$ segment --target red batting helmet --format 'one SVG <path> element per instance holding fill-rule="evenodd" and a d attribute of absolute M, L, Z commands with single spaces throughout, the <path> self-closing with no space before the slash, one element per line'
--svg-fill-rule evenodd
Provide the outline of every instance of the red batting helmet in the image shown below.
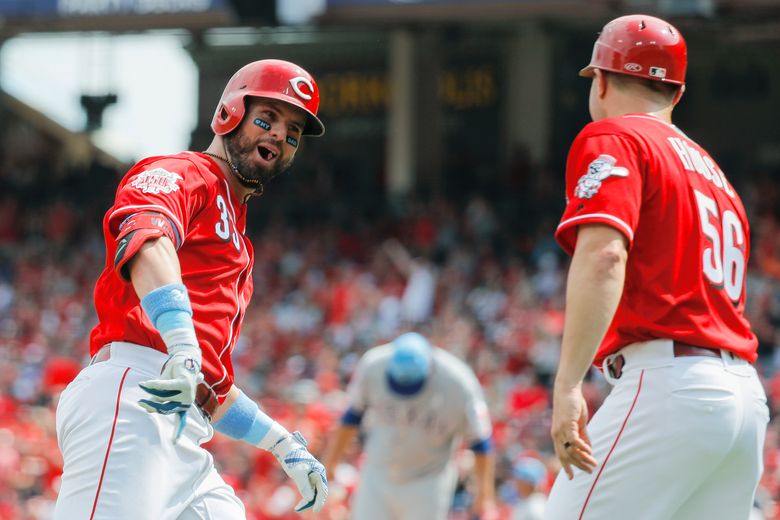
<path fill-rule="evenodd" d="M 270 98 L 282 101 L 306 111 L 307 121 L 302 134 L 318 136 L 324 134 L 324 125 L 316 116 L 320 100 L 318 87 L 313 77 L 305 70 L 290 62 L 272 59 L 254 61 L 238 70 L 228 82 L 218 104 L 211 125 L 216 135 L 224 135 L 232 131 L 241 123 L 246 110 L 245 96 Z"/>
<path fill-rule="evenodd" d="M 595 43 L 590 64 L 580 71 L 580 76 L 591 77 L 595 68 L 680 85 L 684 85 L 687 62 L 687 54 L 686 43 L 678 30 L 666 21 L 648 15 L 630 15 L 617 18 L 606 24 Z"/>

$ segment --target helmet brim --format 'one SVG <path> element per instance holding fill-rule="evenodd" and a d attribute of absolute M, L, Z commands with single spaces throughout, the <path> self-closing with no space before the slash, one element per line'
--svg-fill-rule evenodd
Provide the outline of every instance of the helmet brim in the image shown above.
<path fill-rule="evenodd" d="M 685 85 L 684 81 L 680 81 L 660 78 L 649 78 L 643 74 L 626 72 L 627 71 L 613 70 L 613 69 L 588 65 L 580 70 L 578 75 L 581 77 L 591 78 L 595 75 L 594 72 L 598 67 L 599 69 L 617 74 L 625 75 L 665 83 L 676 85 Z"/>
<path fill-rule="evenodd" d="M 325 133 L 324 125 L 319 118 L 307 110 L 306 109 L 307 122 L 302 135 L 308 135 L 316 137 L 321 136 Z"/>
<path fill-rule="evenodd" d="M 594 75 L 594 71 L 596 67 L 592 66 L 593 65 L 588 65 L 580 70 L 579 72 L 579 76 L 582 77 L 592 78 Z"/>

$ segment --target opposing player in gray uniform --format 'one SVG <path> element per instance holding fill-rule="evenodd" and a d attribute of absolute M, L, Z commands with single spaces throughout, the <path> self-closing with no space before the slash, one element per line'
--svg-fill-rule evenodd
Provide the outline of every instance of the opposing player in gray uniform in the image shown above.
<path fill-rule="evenodd" d="M 331 438 L 324 461 L 331 473 L 362 426 L 365 434 L 365 456 L 361 471 L 361 479 L 352 504 L 352 518 L 356 520 L 436 520 L 447 518 L 458 476 L 452 455 L 464 440 L 474 453 L 475 498 L 472 509 L 475 514 L 485 517 L 495 515 L 491 423 L 481 387 L 473 371 L 455 356 L 431 344 L 420 334 L 409 332 L 398 337 L 393 342 L 370 349 L 361 357 L 349 387 L 349 407 Z"/>

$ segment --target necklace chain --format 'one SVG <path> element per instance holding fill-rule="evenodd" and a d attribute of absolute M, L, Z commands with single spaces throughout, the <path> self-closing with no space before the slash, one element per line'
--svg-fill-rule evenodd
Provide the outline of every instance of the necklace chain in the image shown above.
<path fill-rule="evenodd" d="M 238 169 L 228 158 L 220 156 L 220 155 L 206 151 L 204 151 L 200 153 L 204 154 L 220 160 L 224 162 L 234 171 L 238 171 Z"/>
<path fill-rule="evenodd" d="M 247 178 L 241 174 L 237 166 L 232 163 L 227 157 L 223 157 L 217 154 L 206 151 L 202 151 L 203 154 L 220 160 L 226 163 L 234 173 L 243 183 L 248 184 L 254 187 L 254 191 L 250 195 L 257 196 L 261 196 L 264 191 L 264 185 L 260 180 Z"/>

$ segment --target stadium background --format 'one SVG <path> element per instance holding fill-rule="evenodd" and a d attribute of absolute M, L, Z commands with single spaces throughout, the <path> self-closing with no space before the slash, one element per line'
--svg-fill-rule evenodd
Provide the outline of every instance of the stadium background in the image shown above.
<path fill-rule="evenodd" d="M 225 80 L 243 63 L 270 56 L 296 61 L 315 74 L 322 92 L 321 116 L 329 130 L 323 139 L 307 139 L 292 172 L 276 182 L 261 199 L 251 201 L 248 228 L 256 249 L 255 293 L 235 355 L 241 385 L 288 428 L 302 430 L 316 456 L 344 406 L 344 387 L 360 353 L 400 331 L 403 308 L 425 298 L 388 256 L 388 239 L 395 238 L 437 278 L 433 307 L 418 328 L 472 364 L 485 389 L 495 423 L 498 463 L 496 481 L 502 514 L 508 516 L 517 499 L 510 468 L 519 455 L 536 456 L 549 467 L 545 490 L 557 468 L 548 439 L 551 387 L 561 337 L 566 262 L 551 235 L 563 207 L 563 167 L 568 143 L 587 121 L 587 83 L 575 73 L 588 60 L 594 35 L 605 21 L 626 12 L 645 12 L 670 18 L 689 39 L 689 88 L 675 114 L 677 124 L 712 152 L 744 199 L 752 225 L 752 254 L 748 277 L 748 313 L 760 341 L 759 367 L 773 410 L 758 504 L 766 518 L 780 518 L 775 501 L 780 498 L 780 443 L 777 414 L 780 403 L 780 143 L 780 3 L 767 0 L 418 1 L 344 0 L 283 2 L 207 1 L 0 0 L 0 43 L 29 32 L 101 31 L 119 35 L 157 28 L 181 29 L 189 35 L 187 49 L 198 68 L 198 126 L 192 129 L 192 150 L 202 150 L 210 139 L 208 124 Z M 36 108 L 0 92 L 0 519 L 49 519 L 62 467 L 53 430 L 57 393 L 88 359 L 88 334 L 95 320 L 91 298 L 94 281 L 105 259 L 99 223 L 128 164 L 92 143 L 102 105 L 110 110 L 111 92 L 83 99 L 91 111 L 84 130 L 65 129 Z M 209 444 L 222 473 L 244 499 L 250 519 L 293 518 L 294 491 L 269 455 L 219 437 Z M 346 518 L 348 496 L 355 484 L 359 457 L 355 449 L 339 470 L 325 518 Z M 465 477 L 453 501 L 452 518 L 466 517 L 471 485 Z M 585 387 L 593 410 L 609 389 L 595 371 Z M 457 458 L 465 476 L 470 462 L 466 451 Z M 161 89 L 160 96 L 176 96 L 175 90 Z"/>

